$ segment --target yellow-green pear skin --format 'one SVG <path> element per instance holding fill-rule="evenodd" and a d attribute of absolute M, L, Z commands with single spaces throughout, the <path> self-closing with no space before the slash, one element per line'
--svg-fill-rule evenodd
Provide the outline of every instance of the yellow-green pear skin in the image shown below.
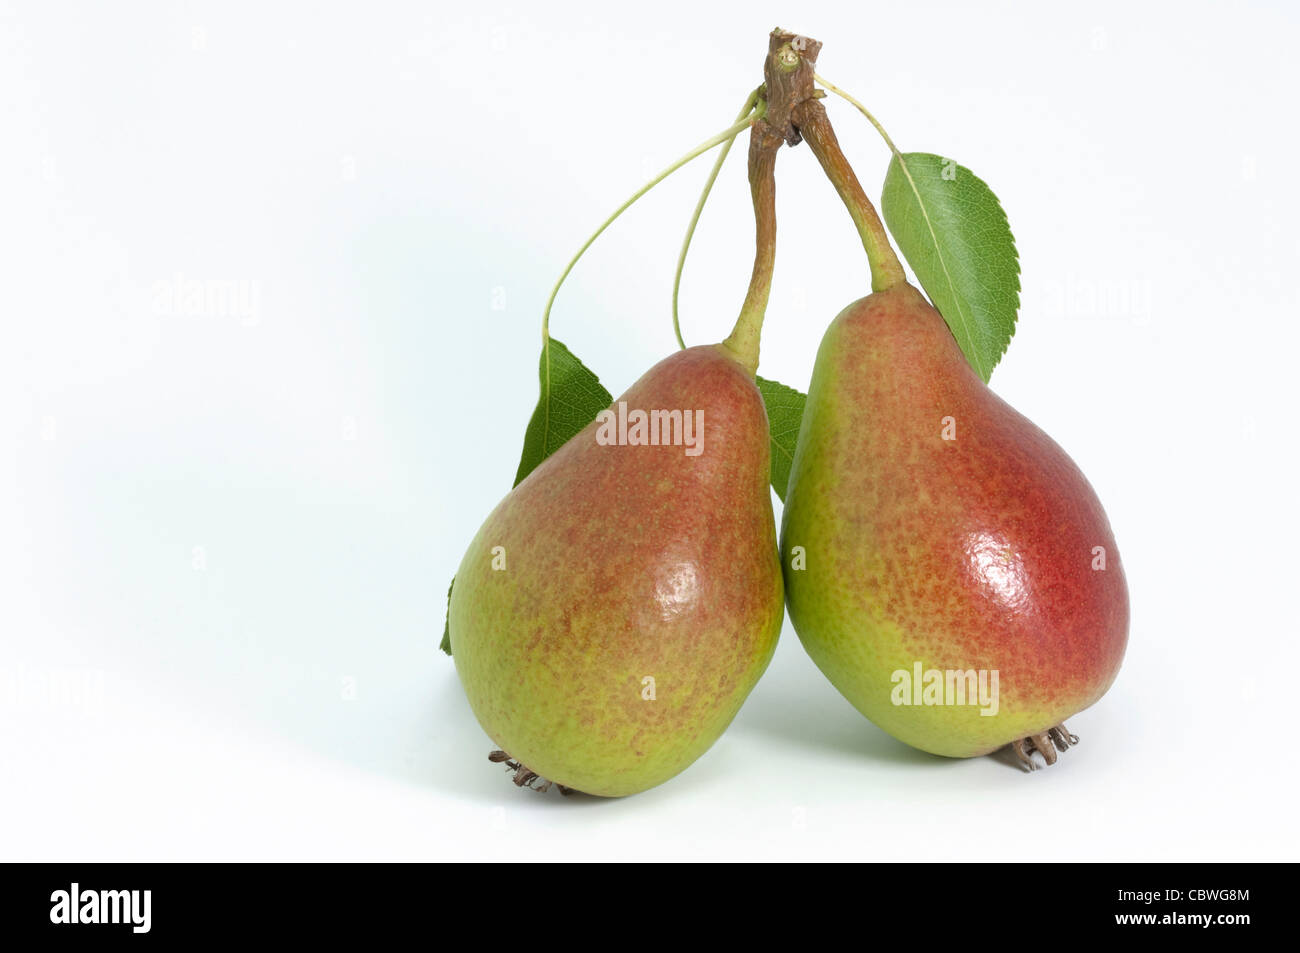
<path fill-rule="evenodd" d="M 450 640 L 457 672 L 478 721 L 497 746 L 529 770 L 564 787 L 607 798 L 638 793 L 673 778 L 703 754 L 728 726 L 770 661 L 783 620 L 783 591 L 769 483 L 769 434 L 765 406 L 752 376 L 724 346 L 688 348 L 656 364 L 612 406 L 613 417 L 627 414 L 627 444 L 609 443 L 612 427 L 600 417 L 539 465 L 500 502 L 474 538 L 455 577 L 449 612 Z M 663 424 L 660 445 L 634 445 L 636 411 L 682 412 L 690 412 L 691 433 Z"/>
<path fill-rule="evenodd" d="M 819 348 L 791 470 L 782 524 L 782 552 L 791 621 L 810 656 L 839 691 L 871 721 L 898 739 L 927 752 L 954 757 L 976 756 L 1048 731 L 1101 698 L 1117 675 L 1127 643 L 1130 605 L 1124 573 L 1107 516 L 1083 473 L 1051 438 L 993 393 L 971 368 L 942 318 L 919 291 L 904 282 L 851 304 L 831 323 Z M 1052 762 L 1051 742 L 1038 749 Z"/>

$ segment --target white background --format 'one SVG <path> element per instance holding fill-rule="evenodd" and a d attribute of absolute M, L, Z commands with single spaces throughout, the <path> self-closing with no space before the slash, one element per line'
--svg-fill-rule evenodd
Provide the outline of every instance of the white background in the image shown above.
<path fill-rule="evenodd" d="M 1295 860 L 1296 560 L 1297 135 L 1291 112 L 1300 32 L 1294 5 L 1192 4 L 767 4 L 543 5 L 467 14 L 474 5 L 5 4 L 0 12 L 0 851 L 4 859 L 422 858 L 1277 859 Z M 909 750 L 864 721 L 816 671 L 788 625 L 773 663 L 729 732 L 691 769 L 658 789 L 620 801 L 536 795 L 510 786 L 438 646 L 448 582 L 477 526 L 510 485 L 535 392 L 540 313 L 550 283 L 588 232 L 654 171 L 728 124 L 759 76 L 768 32 L 777 23 L 825 41 L 819 71 L 866 101 L 902 148 L 950 155 L 986 179 L 1005 204 L 1021 255 L 1024 292 L 1019 329 L 992 386 L 1072 453 L 1107 506 L 1128 571 L 1134 611 L 1128 659 L 1109 695 L 1069 724 L 1083 739 L 1053 768 L 1025 775 L 1001 758 L 947 761 Z M 584 258 L 560 296 L 551 326 L 617 394 L 673 347 L 668 304 L 674 257 L 709 160 L 700 160 L 641 202 Z M 806 147 L 783 152 L 778 168 L 781 241 L 761 372 L 803 390 L 824 325 L 867 287 L 866 263 L 849 220 Z M 742 301 L 753 245 L 741 150 L 735 152 L 701 225 L 681 297 L 688 343 L 721 339 Z M 869 193 L 878 196 L 888 153 L 858 114 L 834 100 L 830 113 Z M 234 281 L 255 296 L 243 315 L 168 303 L 165 291 L 188 282 Z"/>

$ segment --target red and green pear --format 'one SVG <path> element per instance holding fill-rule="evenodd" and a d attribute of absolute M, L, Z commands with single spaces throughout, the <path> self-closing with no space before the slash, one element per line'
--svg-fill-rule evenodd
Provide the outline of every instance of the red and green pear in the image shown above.
<path fill-rule="evenodd" d="M 454 662 L 474 713 L 485 731 L 521 770 L 579 792 L 612 797 L 642 792 L 677 775 L 705 752 L 731 722 L 773 655 L 783 618 L 783 592 L 770 492 L 768 420 L 752 372 L 724 344 L 689 348 L 656 364 L 604 413 L 545 460 L 499 503 L 471 543 L 454 580 L 449 621 Z"/>
<path fill-rule="evenodd" d="M 782 555 L 790 617 L 807 652 L 838 690 L 871 721 L 899 740 L 927 752 L 954 757 L 976 756 L 1012 743 L 1025 763 L 1030 745 L 1050 761 L 1075 740 L 1062 723 L 1101 698 L 1117 675 L 1128 639 L 1129 599 L 1122 565 L 1107 516 L 1083 473 L 1053 440 L 989 389 L 968 363 L 938 311 L 911 285 L 901 282 L 851 304 L 830 325 L 819 348 L 790 474 L 782 528 Z M 980 700 L 976 681 L 983 673 L 986 697 Z"/>

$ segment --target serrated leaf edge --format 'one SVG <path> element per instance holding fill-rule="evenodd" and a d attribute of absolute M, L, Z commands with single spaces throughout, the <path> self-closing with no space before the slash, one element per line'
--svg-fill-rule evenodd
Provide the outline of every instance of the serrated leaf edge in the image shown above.
<path fill-rule="evenodd" d="M 912 191 L 929 232 L 946 281 L 958 308 L 963 330 L 969 342 L 974 345 L 976 340 L 971 328 L 970 322 L 960 294 L 956 288 L 947 264 L 930 216 L 914 179 L 902 153 L 895 153 L 894 157 L 898 162 Z M 976 367 L 977 371 L 984 380 L 991 378 L 992 366 L 986 370 Z M 1001 205 L 999 201 L 998 206 L 1001 211 Z M 1013 315 L 1013 325 L 1015 319 Z"/>

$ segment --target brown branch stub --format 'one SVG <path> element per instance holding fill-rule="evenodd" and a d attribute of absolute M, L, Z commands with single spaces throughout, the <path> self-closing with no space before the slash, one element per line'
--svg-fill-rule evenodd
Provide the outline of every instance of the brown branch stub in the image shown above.
<path fill-rule="evenodd" d="M 815 99 L 814 76 L 816 61 L 822 45 L 819 41 L 777 28 L 769 37 L 769 49 L 764 66 L 766 109 L 765 117 L 756 125 L 765 127 L 763 133 L 779 137 L 792 147 L 801 141 L 801 134 L 792 120 L 792 112 L 802 101 Z"/>

